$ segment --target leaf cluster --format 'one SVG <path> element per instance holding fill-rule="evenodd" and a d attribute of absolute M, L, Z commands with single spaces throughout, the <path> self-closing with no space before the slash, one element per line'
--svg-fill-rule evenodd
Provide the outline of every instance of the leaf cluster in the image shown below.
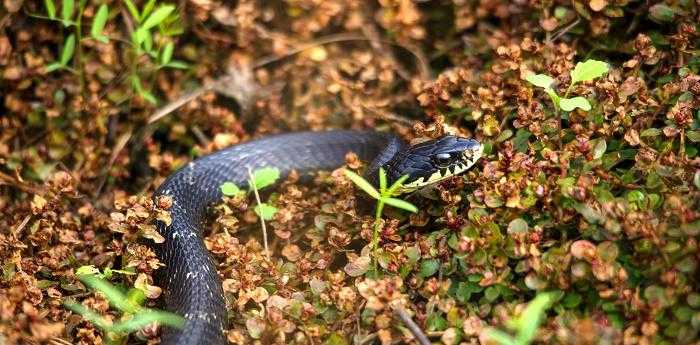
<path fill-rule="evenodd" d="M 64 302 L 65 307 L 79 314 L 106 333 L 105 339 L 107 344 L 122 344 L 128 334 L 136 332 L 153 323 L 174 327 L 182 327 L 185 320 L 180 315 L 144 307 L 145 295 L 141 290 L 134 288 L 129 289 L 126 293 L 119 288 L 111 284 L 107 279 L 114 272 L 124 272 L 115 270 L 108 272 L 101 273 L 95 268 L 91 266 L 81 266 L 76 273 L 79 280 L 91 289 L 96 291 L 105 297 L 113 308 L 120 312 L 122 316 L 118 322 L 113 322 L 81 304 L 68 300 Z"/>

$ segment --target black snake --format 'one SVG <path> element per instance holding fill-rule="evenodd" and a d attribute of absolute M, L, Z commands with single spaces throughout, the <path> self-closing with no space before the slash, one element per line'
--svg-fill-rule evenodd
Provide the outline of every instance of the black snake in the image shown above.
<path fill-rule="evenodd" d="M 328 131 L 324 132 L 301 132 L 269 136 L 261 139 L 239 144 L 205 156 L 187 164 L 169 177 L 154 193 L 154 198 L 165 195 L 172 197 L 171 215 L 172 221 L 170 227 L 157 220 L 156 226 L 165 239 L 163 244 L 152 244 L 159 258 L 166 266 L 159 273 L 159 284 L 164 287 L 167 309 L 184 316 L 186 321 L 182 329 L 166 328 L 162 337 L 162 343 L 167 345 L 178 344 L 226 344 L 224 330 L 227 325 L 225 303 L 221 282 L 213 262 L 203 243 L 203 225 L 208 207 L 222 198 L 220 187 L 227 180 L 243 187 L 247 182 L 249 169 L 272 167 L 279 169 L 283 177 L 293 169 L 302 174 L 320 170 L 331 170 L 344 165 L 347 152 L 355 152 L 361 160 L 371 162 L 364 176 L 376 185 L 379 167 L 384 167 L 390 184 L 403 175 L 408 175 L 403 192 L 419 188 L 465 171 L 478 160 L 482 152 L 482 145 L 472 139 L 448 136 L 409 146 L 393 135 L 370 131 Z"/>

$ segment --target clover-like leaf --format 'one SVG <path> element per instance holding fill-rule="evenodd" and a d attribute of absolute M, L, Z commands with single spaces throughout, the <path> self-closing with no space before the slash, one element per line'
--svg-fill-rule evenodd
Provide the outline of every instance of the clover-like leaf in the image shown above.
<path fill-rule="evenodd" d="M 280 170 L 276 168 L 268 167 L 264 168 L 258 169 L 253 172 L 253 178 L 255 182 L 254 188 L 259 190 L 269 186 L 275 183 L 280 177 Z M 251 190 L 253 187 L 251 184 Z"/>
<path fill-rule="evenodd" d="M 551 77 L 545 74 L 531 74 L 533 75 L 528 75 L 525 79 L 532 84 L 539 87 L 547 89 L 550 89 L 553 83 L 554 83 L 554 79 Z"/>
<path fill-rule="evenodd" d="M 571 98 L 561 98 L 559 101 L 559 105 L 562 110 L 567 111 L 572 111 L 577 108 L 579 108 L 585 111 L 589 111 L 591 108 L 591 106 L 587 99 L 582 97 L 578 96 Z"/>
<path fill-rule="evenodd" d="M 579 62 L 571 72 L 571 85 L 584 81 L 589 81 L 602 76 L 608 72 L 609 68 L 607 63 L 603 61 L 593 60 L 587 60 L 584 62 Z"/>
<path fill-rule="evenodd" d="M 222 193 L 227 196 L 231 196 L 234 197 L 240 195 L 244 193 L 237 185 L 232 182 L 224 182 L 220 187 Z"/>
<path fill-rule="evenodd" d="M 508 234 L 523 233 L 527 233 L 529 228 L 529 226 L 527 222 L 521 218 L 515 218 L 509 223 L 507 231 L 508 231 Z"/>
<path fill-rule="evenodd" d="M 261 217 L 265 220 L 272 220 L 275 214 L 277 213 L 278 209 L 275 207 L 271 205 L 265 203 L 261 203 L 261 204 L 255 206 L 254 210 L 257 215 Z"/>

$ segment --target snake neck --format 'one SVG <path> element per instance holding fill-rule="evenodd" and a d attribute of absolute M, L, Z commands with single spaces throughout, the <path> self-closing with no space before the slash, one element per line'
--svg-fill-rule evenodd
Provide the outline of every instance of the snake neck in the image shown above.
<path fill-rule="evenodd" d="M 401 177 L 398 173 L 389 163 L 393 160 L 407 147 L 407 144 L 400 139 L 394 136 L 388 138 L 385 146 L 377 153 L 375 157 L 370 163 L 362 176 L 376 188 L 379 188 L 379 169 L 384 168 L 387 178 L 387 184 L 390 185 L 392 184 Z"/>

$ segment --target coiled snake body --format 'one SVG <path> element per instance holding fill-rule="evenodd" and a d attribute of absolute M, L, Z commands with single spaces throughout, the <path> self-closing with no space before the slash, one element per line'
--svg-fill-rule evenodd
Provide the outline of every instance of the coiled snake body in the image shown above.
<path fill-rule="evenodd" d="M 387 172 L 389 183 L 404 175 L 409 175 L 404 192 L 429 184 L 465 171 L 481 156 L 482 146 L 474 140 L 448 136 L 413 146 L 406 145 L 393 135 L 369 131 L 328 131 L 324 132 L 303 132 L 275 135 L 233 146 L 197 159 L 171 175 L 154 193 L 154 199 L 164 195 L 172 197 L 170 212 L 172 221 L 169 227 L 157 220 L 156 226 L 165 239 L 164 243 L 152 245 L 165 266 L 158 275 L 158 283 L 165 288 L 166 309 L 184 316 L 186 321 L 182 329 L 165 328 L 161 343 L 168 345 L 226 344 L 224 332 L 227 322 L 222 286 L 214 264 L 203 243 L 202 230 L 208 207 L 221 199 L 220 185 L 229 180 L 239 186 L 247 185 L 248 171 L 270 166 L 279 169 L 283 177 L 294 169 L 302 174 L 319 170 L 331 170 L 344 165 L 347 152 L 355 152 L 361 160 L 370 162 L 365 175 L 371 181 L 375 181 L 379 167 L 384 167 Z"/>

